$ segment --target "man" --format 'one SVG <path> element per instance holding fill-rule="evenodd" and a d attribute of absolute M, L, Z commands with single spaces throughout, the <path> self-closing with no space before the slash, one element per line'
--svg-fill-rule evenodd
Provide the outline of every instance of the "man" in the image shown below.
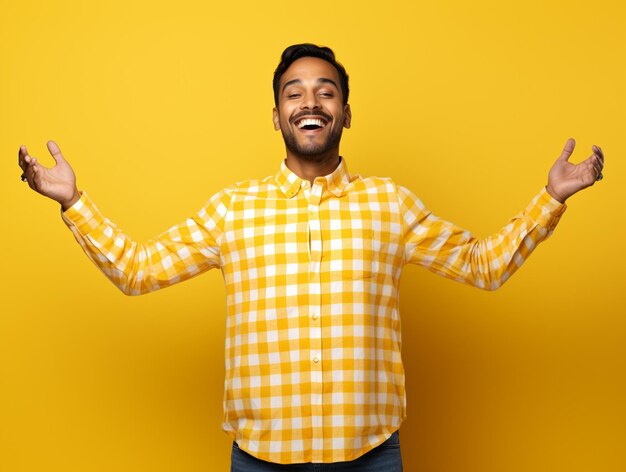
<path fill-rule="evenodd" d="M 211 268 L 222 269 L 227 290 L 225 413 L 224 430 L 233 438 L 232 471 L 323 470 L 332 462 L 334 470 L 397 471 L 402 469 L 397 432 L 406 413 L 397 292 L 403 264 L 417 263 L 443 276 L 489 290 L 498 288 L 524 261 L 537 245 L 551 234 L 565 208 L 567 198 L 601 179 L 604 159 L 601 148 L 594 146 L 592 155 L 577 166 L 568 162 L 575 143 L 570 139 L 549 173 L 547 186 L 502 231 L 482 240 L 428 212 L 412 193 L 385 178 L 364 178 L 350 174 L 338 150 L 343 128 L 349 128 L 351 120 L 347 74 L 330 49 L 302 43 L 285 49 L 274 77 L 274 127 L 282 132 L 287 156 L 276 176 L 234 185 L 214 195 L 197 214 L 143 245 L 133 241 L 102 215 L 88 197 L 76 188 L 74 173 L 54 142 L 47 143 L 57 165 L 47 170 L 21 146 L 18 160 L 30 187 L 62 204 L 64 219 L 87 254 L 125 294 L 141 294 L 177 283 Z"/>

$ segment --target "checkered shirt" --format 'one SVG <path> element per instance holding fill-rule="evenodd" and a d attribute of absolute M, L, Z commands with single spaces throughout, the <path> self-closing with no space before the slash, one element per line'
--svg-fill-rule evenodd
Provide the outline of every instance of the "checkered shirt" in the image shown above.
<path fill-rule="evenodd" d="M 405 419 L 405 380 L 402 362 L 398 289 L 403 266 L 412 262 L 446 277 L 489 290 L 497 288 L 517 270 L 539 242 L 551 234 L 565 208 L 542 189 L 526 209 L 495 234 L 483 240 L 427 211 L 416 196 L 390 179 L 350 175 L 343 160 L 331 175 L 316 178 L 312 185 L 291 172 L 283 162 L 276 176 L 237 184 L 215 194 L 198 213 L 146 243 L 135 242 L 101 214 L 86 194 L 62 216 L 91 260 L 126 294 L 136 295 L 172 285 L 213 268 L 221 268 L 227 290 L 226 363 L 223 428 L 242 449 L 263 460 L 280 463 L 351 461 L 385 441 Z"/>

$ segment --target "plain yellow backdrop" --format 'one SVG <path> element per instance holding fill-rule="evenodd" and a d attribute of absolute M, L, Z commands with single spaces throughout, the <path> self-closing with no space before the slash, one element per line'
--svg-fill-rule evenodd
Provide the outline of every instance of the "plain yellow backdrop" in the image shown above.
<path fill-rule="evenodd" d="M 502 289 L 491 294 L 444 280 L 418 268 L 406 267 L 402 283 L 403 356 L 407 373 L 408 418 L 401 430 L 405 471 L 626 471 L 626 438 L 625 203 L 626 9 L 619 0 L 567 1 L 240 2 L 0 1 L 0 190 L 3 203 L 0 338 L 0 471 L 227 471 L 231 441 L 221 432 L 225 303 L 221 274 L 215 270 L 176 287 L 133 299 L 116 290 L 86 258 L 62 222 L 57 204 L 32 192 L 20 180 L 16 154 L 21 143 L 49 166 L 45 140 L 55 139 L 78 175 L 78 181 L 108 217 L 139 240 L 149 238 L 196 211 L 214 193 L 232 182 L 274 174 L 285 154 L 280 134 L 273 131 L 271 76 L 285 46 L 306 41 L 331 46 L 350 73 L 353 128 L 345 132 L 341 150 L 352 173 L 388 176 L 415 191 L 430 209 L 481 236 L 496 230 L 523 207 L 546 182 L 547 172 L 569 135 L 578 139 L 574 162 L 587 158 L 594 143 L 606 152 L 605 180 L 573 198 L 555 233 Z"/>

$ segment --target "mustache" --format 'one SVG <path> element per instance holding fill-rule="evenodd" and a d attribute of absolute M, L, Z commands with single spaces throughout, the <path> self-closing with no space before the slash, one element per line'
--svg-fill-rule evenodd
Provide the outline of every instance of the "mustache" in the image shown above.
<path fill-rule="evenodd" d="M 332 122 L 332 116 L 329 115 L 320 110 L 314 110 L 310 111 L 304 111 L 297 114 L 292 117 L 290 121 L 293 123 L 303 117 L 319 116 L 323 118 L 328 122 Z"/>

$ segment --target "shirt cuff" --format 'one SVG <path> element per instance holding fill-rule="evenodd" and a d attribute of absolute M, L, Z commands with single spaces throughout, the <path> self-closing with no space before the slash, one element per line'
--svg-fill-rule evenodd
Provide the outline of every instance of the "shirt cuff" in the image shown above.
<path fill-rule="evenodd" d="M 77 202 L 65 211 L 61 211 L 61 215 L 66 225 L 75 227 L 81 235 L 86 235 L 104 222 L 104 218 L 95 205 L 88 196 L 86 192 L 80 191 L 81 197 Z"/>
<path fill-rule="evenodd" d="M 533 221 L 534 221 L 540 226 L 546 228 L 549 232 L 553 231 L 567 207 L 567 205 L 558 201 L 552 197 L 544 187 L 535 197 L 528 206 L 525 211 Z"/>

